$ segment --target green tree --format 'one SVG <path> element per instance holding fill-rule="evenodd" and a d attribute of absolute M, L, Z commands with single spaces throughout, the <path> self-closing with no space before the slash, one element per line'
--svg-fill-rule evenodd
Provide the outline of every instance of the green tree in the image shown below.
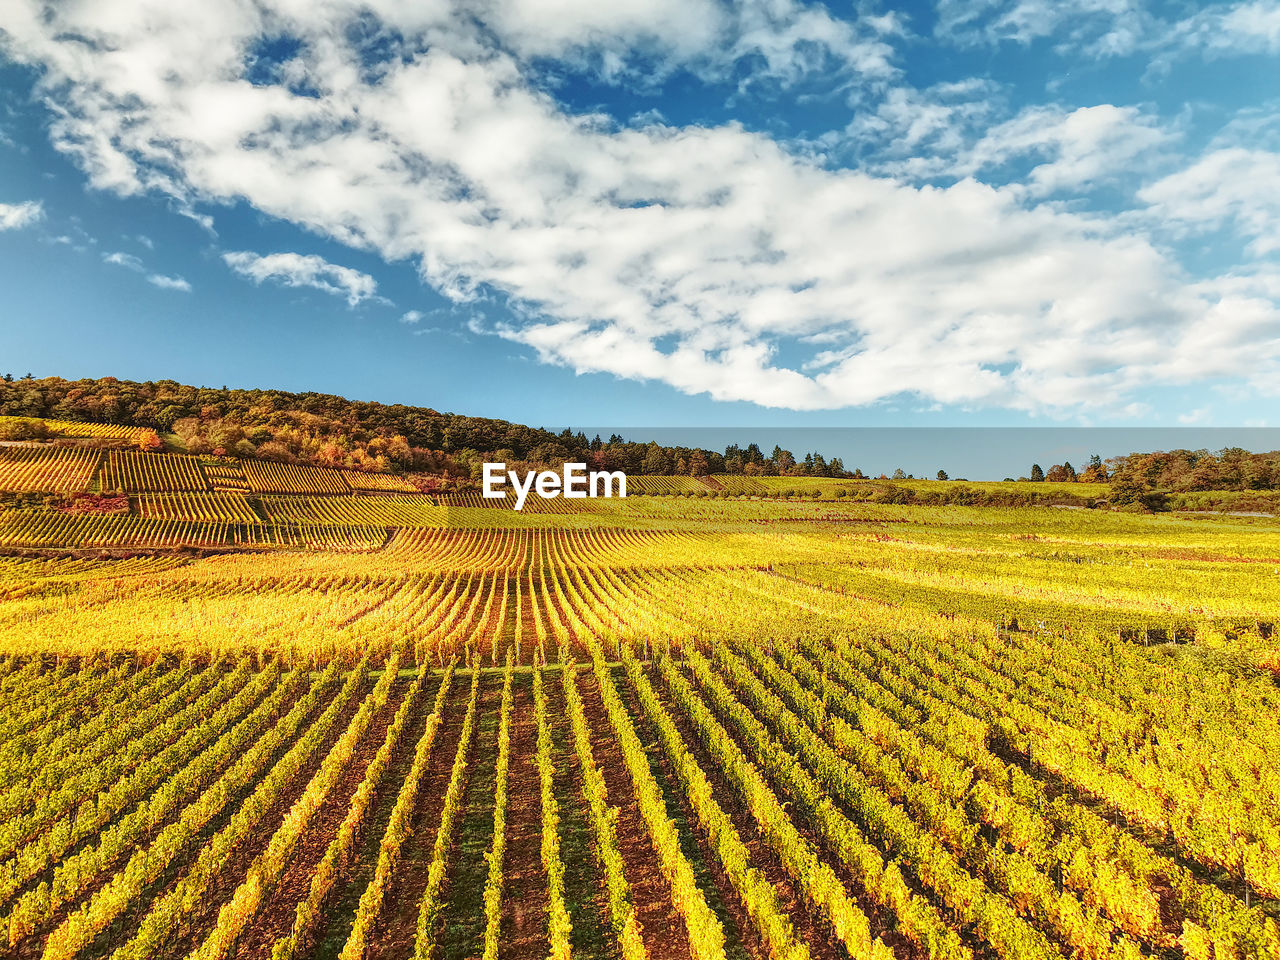
<path fill-rule="evenodd" d="M 1038 463 L 1033 465 L 1031 469 L 1030 480 L 1033 482 L 1042 482 L 1045 478 L 1044 471 Z"/>
<path fill-rule="evenodd" d="M 650 442 L 647 448 L 646 453 L 641 465 L 641 472 L 646 475 L 665 475 L 670 473 L 670 464 L 662 448 L 655 442 Z"/>
<path fill-rule="evenodd" d="M 1081 482 L 1092 483 L 1099 483 L 1106 482 L 1108 474 L 1100 456 L 1095 454 L 1090 457 L 1088 465 L 1082 475 L 1078 478 Z"/>
<path fill-rule="evenodd" d="M 1115 474 L 1111 481 L 1109 501 L 1112 505 L 1120 506 L 1141 502 L 1143 496 L 1149 492 L 1150 488 L 1144 479 L 1134 473 L 1126 471 Z"/>
<path fill-rule="evenodd" d="M 946 471 L 940 469 L 935 476 L 938 481 L 945 481 L 949 479 L 948 475 Z"/>
<path fill-rule="evenodd" d="M 1123 470 L 1116 473 L 1111 479 L 1109 501 L 1112 506 L 1140 505 L 1150 510 L 1156 511 L 1166 509 L 1168 498 L 1165 492 L 1155 489 L 1145 476 L 1133 470 Z"/>

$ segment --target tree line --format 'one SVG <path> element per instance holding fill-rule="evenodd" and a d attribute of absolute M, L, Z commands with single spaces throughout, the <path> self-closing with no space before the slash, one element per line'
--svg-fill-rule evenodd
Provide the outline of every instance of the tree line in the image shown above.
<path fill-rule="evenodd" d="M 506 461 L 511 468 L 538 469 L 582 461 L 594 469 L 621 470 L 631 475 L 712 475 L 863 478 L 861 470 L 847 470 L 842 460 L 813 450 L 800 457 L 776 445 L 768 455 L 755 443 L 727 446 L 724 451 L 632 441 L 615 434 L 606 439 L 566 429 L 558 433 L 498 419 L 472 417 L 423 407 L 350 400 L 330 394 L 188 386 L 171 380 L 135 382 L 110 377 L 74 380 L 5 374 L 0 380 L 0 416 L 35 417 L 147 427 L 174 437 L 178 447 L 191 453 L 240 456 L 369 470 L 429 473 L 464 481 L 478 478 L 484 461 Z M 1069 463 L 1051 465 L 1048 472 L 1033 464 L 1027 481 L 1111 483 L 1114 495 L 1137 498 L 1151 491 L 1280 490 L 1280 452 L 1254 453 L 1234 447 L 1216 451 L 1183 449 L 1129 454 L 1104 461 L 1095 454 L 1079 472 Z M 907 479 L 899 469 L 883 479 Z"/>
<path fill-rule="evenodd" d="M 171 380 L 136 382 L 109 377 L 77 380 L 6 375 L 0 379 L 0 416 L 34 417 L 146 427 L 171 436 L 188 453 L 239 456 L 377 471 L 413 471 L 461 479 L 478 479 L 483 461 L 506 461 L 511 467 L 540 468 L 581 461 L 596 469 L 619 470 L 635 475 L 706 475 L 719 473 L 767 476 L 852 477 L 839 458 L 812 451 L 799 458 L 778 446 L 766 457 L 757 444 L 731 445 L 723 451 L 628 441 L 617 434 L 605 439 L 566 429 L 558 433 L 497 419 L 465 416 L 424 407 L 350 400 L 330 394 L 188 386 Z"/>

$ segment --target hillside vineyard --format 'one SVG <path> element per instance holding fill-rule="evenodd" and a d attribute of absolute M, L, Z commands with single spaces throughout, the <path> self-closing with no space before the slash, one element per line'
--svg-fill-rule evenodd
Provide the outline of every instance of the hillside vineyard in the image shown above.
<path fill-rule="evenodd" d="M 856 960 L 1275 960 L 1280 957 L 1280 649 L 1280 529 L 1273 518 L 873 503 L 857 482 L 756 478 L 732 491 L 714 479 L 634 477 L 627 499 L 489 500 L 473 492 L 428 496 L 400 477 L 258 461 L 28 444 L 0 453 L 0 941 L 10 957 L 55 960 L 441 960 L 528 958 Z"/>

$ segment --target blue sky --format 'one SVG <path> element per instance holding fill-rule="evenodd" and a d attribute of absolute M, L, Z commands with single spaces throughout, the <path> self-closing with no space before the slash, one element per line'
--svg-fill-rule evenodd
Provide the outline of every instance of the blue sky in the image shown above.
<path fill-rule="evenodd" d="M 397 2 L 104 2 L 62 6 L 45 18 L 34 3 L 14 0 L 0 29 L 0 328 L 5 370 L 323 391 L 544 424 L 699 427 L 1090 425 L 1095 426 L 1277 426 L 1280 401 L 1280 2 L 1142 4 L 1125 0 L 998 0 L 897 6 L 768 0 Z"/>

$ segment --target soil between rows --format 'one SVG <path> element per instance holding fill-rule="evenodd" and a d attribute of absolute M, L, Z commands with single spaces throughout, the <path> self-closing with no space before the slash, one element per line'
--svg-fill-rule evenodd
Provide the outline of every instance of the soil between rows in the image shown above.
<path fill-rule="evenodd" d="M 793 816 L 792 821 L 803 837 L 810 842 L 837 874 L 850 896 L 869 918 L 872 936 L 878 936 L 903 960 L 922 960 L 925 953 L 899 929 L 896 913 L 881 905 L 873 898 L 859 879 L 803 816 Z M 902 876 L 911 891 L 929 901 L 945 920 L 951 916 L 950 910 L 922 885 L 912 870 L 903 863 Z M 752 748 L 739 733 L 731 721 L 722 715 L 709 698 L 705 701 L 731 738 L 748 758 L 752 759 Z M 985 956 L 985 944 L 962 929 L 957 931 L 966 945 L 979 957 Z M 767 770 L 760 768 L 763 777 L 780 800 L 790 797 L 780 782 Z M 836 798 L 832 798 L 836 807 L 856 825 L 857 817 Z M 731 680 L 723 674 L 718 674 L 735 698 L 739 694 Z M 777 733 L 764 719 L 756 716 L 772 737 Z M 891 859 L 880 844 L 874 844 L 887 864 Z M 695 677 L 687 676 L 696 689 L 700 689 Z M 813 775 L 808 765 L 801 762 L 801 767 Z"/>
<path fill-rule="evenodd" d="M 698 885 L 708 905 L 722 925 L 725 937 L 725 955 L 728 960 L 765 960 L 768 950 L 758 949 L 759 938 L 744 904 L 719 864 L 718 858 L 698 824 L 697 815 L 688 801 L 675 770 L 658 737 L 656 730 L 644 712 L 623 669 L 614 670 L 613 680 L 648 758 L 651 772 L 663 790 L 667 814 L 677 831 L 682 851 L 694 872 Z"/>
<path fill-rule="evenodd" d="M 386 739 L 387 730 L 409 689 L 409 683 L 399 679 L 392 687 L 386 702 L 374 717 L 353 755 L 343 775 L 334 786 L 326 800 L 316 812 L 300 840 L 294 856 L 238 946 L 236 956 L 240 960 L 269 960 L 275 940 L 291 932 L 298 903 L 306 898 L 316 869 L 346 816 L 353 796 L 363 781 L 369 765 Z"/>
<path fill-rule="evenodd" d="M 582 672 L 578 685 L 590 730 L 593 757 L 606 783 L 609 803 L 619 809 L 616 826 L 618 844 L 645 946 L 652 960 L 681 960 L 691 955 L 686 923 L 673 904 L 671 884 L 666 879 L 635 797 L 633 782 L 614 734 L 594 676 Z"/>
<path fill-rule="evenodd" d="M 373 802 L 361 839 L 357 842 L 350 863 L 335 885 L 316 933 L 316 945 L 312 953 L 313 960 L 333 960 L 339 955 L 351 932 L 359 900 L 375 873 L 382 840 L 439 689 L 438 678 L 425 684 L 415 708 L 408 718 Z M 437 731 L 435 745 L 438 750 L 448 720 L 449 700 L 446 696 L 441 726 Z M 459 681 L 455 677 L 450 693 Z"/>
<path fill-rule="evenodd" d="M 482 680 L 463 798 L 455 819 L 451 846 L 447 854 L 447 875 L 442 893 L 441 930 L 436 931 L 442 960 L 463 960 L 481 955 L 487 922 L 484 912 L 484 894 L 489 872 L 488 856 L 492 848 L 495 787 L 502 685 L 496 673 L 487 684 Z"/>
<path fill-rule="evenodd" d="M 51 920 L 37 928 L 37 932 L 19 944 L 15 955 L 21 958 L 38 956 L 43 950 L 49 934 L 82 904 L 87 902 L 126 865 L 132 853 L 127 850 L 108 867 L 100 872 L 85 890 L 59 909 Z M 99 939 L 99 943 L 110 943 L 124 932 L 136 929 L 143 907 L 179 877 L 186 860 L 181 858 L 160 878 L 145 889 L 143 895 L 134 901 L 134 908 L 116 921 Z M 307 687 L 301 684 L 285 697 L 254 742 L 267 735 L 306 693 Z M 147 836 L 139 841 L 138 849 L 145 848 L 159 833 L 176 820 L 184 807 L 202 794 L 201 790 L 189 796 L 164 820 L 156 825 Z M 225 812 L 204 829 L 190 849 L 197 850 L 229 819 L 231 812 Z M 255 784 L 240 784 L 227 810 L 233 812 L 251 792 Z M 236 720 L 237 725 L 252 713 L 273 691 L 269 689 Z M 289 750 L 295 741 L 291 740 L 277 748 L 271 759 L 273 764 Z M 218 779 L 234 761 L 234 757 L 219 766 L 210 784 Z M 188 763 L 193 762 L 216 742 L 219 737 L 214 737 Z M 86 839 L 76 846 L 77 850 L 96 841 L 102 830 L 91 839 Z"/>
<path fill-rule="evenodd" d="M 442 722 L 436 732 L 428 764 L 419 784 L 414 813 L 409 819 L 409 832 L 402 845 L 400 860 L 383 902 L 382 913 L 374 927 L 365 960 L 402 960 L 411 954 L 415 937 L 420 899 L 426 884 L 444 800 L 461 734 L 470 692 L 470 678 L 454 674 L 442 713 Z M 409 753 L 416 748 L 416 740 Z"/>
<path fill-rule="evenodd" d="M 567 716 L 561 672 L 556 670 L 544 674 L 544 684 L 547 694 L 547 712 L 551 735 L 555 794 L 559 804 L 561 855 L 565 868 L 565 899 L 572 926 L 570 939 L 572 956 L 581 960 L 618 960 L 619 955 L 616 938 L 611 927 L 604 876 L 600 867 L 590 812 L 583 791 L 582 768 L 573 745 L 572 730 Z"/>
<path fill-rule="evenodd" d="M 177 956 L 185 956 L 199 945 L 215 923 L 222 903 L 231 897 L 237 887 L 245 878 L 252 863 L 266 848 L 292 806 L 301 796 L 333 746 L 350 724 L 362 701 L 372 688 L 372 682 L 366 680 L 365 684 L 340 711 L 330 731 L 300 770 L 295 774 L 282 794 L 250 832 L 231 851 L 200 899 L 198 908 L 182 918 L 179 935 L 171 940 L 166 953 Z M 322 701 L 321 712 L 328 707 Z"/>
<path fill-rule="evenodd" d="M 508 784 L 507 838 L 500 960 L 544 960 L 548 950 L 547 929 L 547 876 L 541 860 L 542 819 L 540 774 L 537 765 L 537 727 L 534 714 L 532 676 L 520 674 L 513 679 L 513 706 Z"/>
<path fill-rule="evenodd" d="M 712 786 L 715 798 L 732 822 L 740 838 L 749 851 L 752 865 L 758 868 L 773 888 L 779 905 L 791 921 L 798 939 L 807 945 L 814 960 L 840 960 L 843 952 L 837 945 L 835 933 L 828 922 L 812 909 L 807 897 L 795 885 L 783 864 L 774 852 L 718 764 L 709 754 L 681 708 L 671 697 L 657 670 L 649 672 L 650 682 L 658 698 L 672 719 L 685 744 Z M 768 947 L 761 937 L 754 935 L 742 938 L 754 957 L 768 957 Z M 754 932 L 755 928 L 744 906 L 736 896 L 733 901 L 740 930 Z"/>
<path fill-rule="evenodd" d="M 43 882 L 50 880 L 59 864 L 74 856 L 87 846 L 95 844 L 100 836 L 152 795 L 156 786 L 164 782 L 166 776 L 161 776 L 157 783 L 148 789 L 142 800 L 135 802 L 124 808 L 91 834 L 77 841 L 57 858 L 19 887 L 10 899 L 13 903 Z M 181 740 L 188 730 L 178 730 L 174 737 L 146 756 L 137 758 L 135 765 L 122 771 L 124 776 L 132 775 L 137 766 L 147 763 Z M 208 687 L 174 706 L 171 715 L 175 715 L 188 707 L 197 699 L 215 687 L 222 677 L 218 677 Z M 226 696 L 211 708 L 214 712 L 241 693 L 243 686 L 229 691 Z M 36 841 L 52 827 L 52 822 L 24 839 L 23 846 Z M 201 746 L 188 762 L 195 759 L 226 731 L 217 731 L 211 739 Z M 259 700 L 254 702 L 237 718 L 235 723 L 252 712 L 270 691 L 266 691 Z M 42 791 L 37 798 L 43 800 L 57 788 L 56 784 L 47 791 Z M 253 682 L 253 677 L 248 677 L 244 685 Z M 119 749 L 128 749 L 126 744 Z M 76 809 L 73 804 L 68 810 Z M 79 803 L 87 798 L 81 797 Z"/>

